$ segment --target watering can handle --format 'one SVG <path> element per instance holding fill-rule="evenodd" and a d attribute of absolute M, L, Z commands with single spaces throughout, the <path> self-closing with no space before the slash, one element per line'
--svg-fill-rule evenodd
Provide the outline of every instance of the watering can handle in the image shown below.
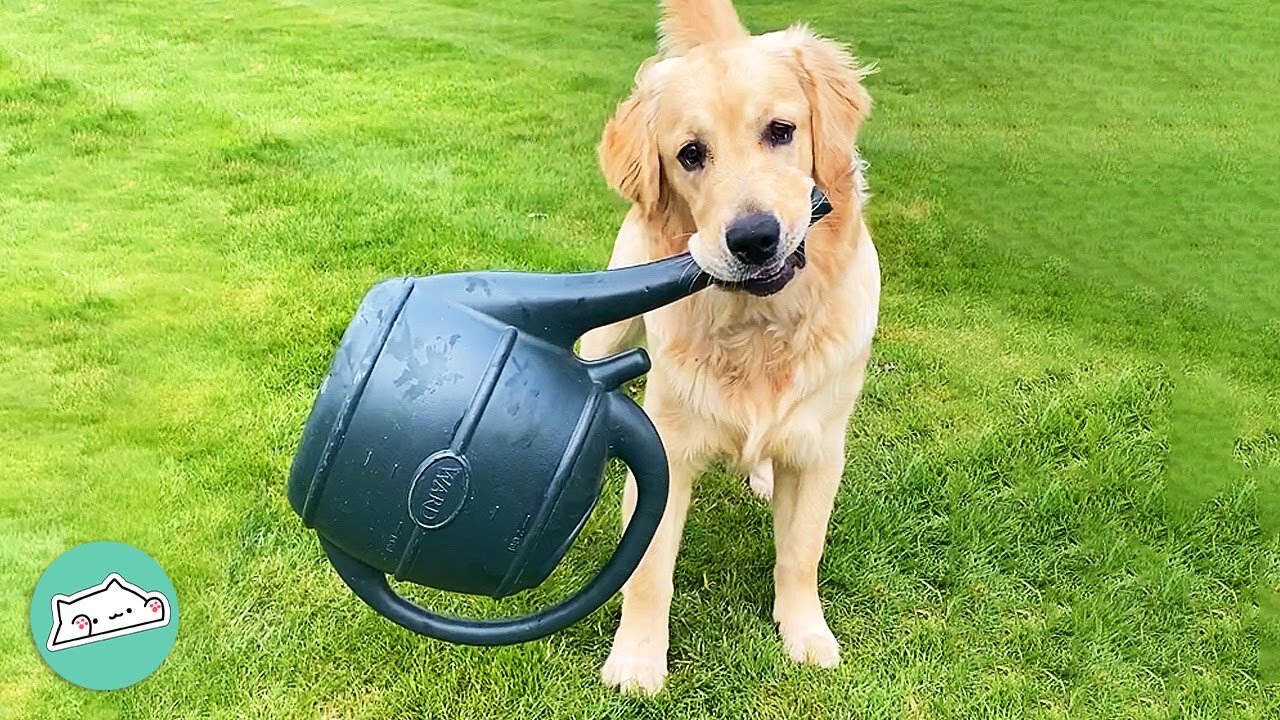
<path fill-rule="evenodd" d="M 546 636 L 580 620 L 601 606 L 620 589 L 641 561 L 662 518 L 668 495 L 668 465 L 660 439 L 650 420 L 634 402 L 619 393 L 610 393 L 609 421 L 613 452 L 635 475 L 638 489 L 637 504 L 614 554 L 599 574 L 575 595 L 555 606 L 531 616 L 492 620 L 465 619 L 434 614 L 403 598 L 391 588 L 383 572 L 351 556 L 321 536 L 320 541 L 331 562 L 344 582 L 375 611 L 411 631 L 453 643 L 489 646 L 519 643 Z"/>

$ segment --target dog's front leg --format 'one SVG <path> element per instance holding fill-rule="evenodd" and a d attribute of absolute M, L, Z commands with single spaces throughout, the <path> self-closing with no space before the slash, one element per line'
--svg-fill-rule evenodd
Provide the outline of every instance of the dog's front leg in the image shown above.
<path fill-rule="evenodd" d="M 843 433 L 833 434 L 823 442 L 821 456 L 802 468 L 776 465 L 773 499 L 776 553 L 774 618 L 787 653 L 796 662 L 835 668 L 839 661 L 839 646 L 825 620 L 818 593 L 818 566 L 823 552 L 828 524 L 844 466 Z"/>
<path fill-rule="evenodd" d="M 605 683 L 625 691 L 655 694 L 662 688 L 667 672 L 667 655 L 669 640 L 669 613 L 673 590 L 673 572 L 688 509 L 696 470 L 686 462 L 672 461 L 670 469 L 670 489 L 665 512 L 651 544 L 636 571 L 624 587 L 621 621 L 610 653 L 601 672 Z M 636 496 L 635 478 L 628 474 L 623 501 L 624 526 L 634 509 Z"/>

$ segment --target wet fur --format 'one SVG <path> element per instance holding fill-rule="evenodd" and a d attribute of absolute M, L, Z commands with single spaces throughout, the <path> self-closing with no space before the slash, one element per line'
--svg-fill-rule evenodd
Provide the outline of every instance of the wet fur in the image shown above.
<path fill-rule="evenodd" d="M 726 459 L 752 475 L 752 487 L 773 504 L 776 549 L 774 617 L 787 653 L 797 661 L 832 667 L 838 662 L 838 646 L 825 621 L 817 592 L 817 568 L 837 487 L 844 468 L 845 432 L 862 384 L 877 317 L 880 283 L 876 252 L 862 216 L 861 171 L 853 139 L 871 106 L 854 61 L 842 48 L 801 26 L 752 38 L 727 0 L 666 1 L 660 28 L 660 54 L 640 69 L 634 89 L 605 128 L 599 150 L 602 169 L 611 186 L 634 203 L 620 229 L 609 266 L 633 265 L 696 248 L 715 263 L 724 252 L 721 228 L 740 197 L 791 219 L 807 217 L 805 183 L 818 183 L 836 209 L 807 233 L 807 265 L 784 290 L 766 299 L 715 287 L 636 320 L 592 331 L 582 341 L 583 356 L 601 357 L 643 340 L 653 357 L 644 406 L 663 438 L 672 470 L 667 513 L 643 563 L 624 590 L 623 618 L 602 675 L 607 683 L 625 690 L 658 692 L 665 678 L 672 573 L 694 480 L 712 460 Z M 758 63 L 771 74 L 751 92 L 777 96 L 808 107 L 796 141 L 806 143 L 785 164 L 747 142 L 725 142 L 720 162 L 751 168 L 698 187 L 680 175 L 669 154 L 678 139 L 665 124 L 673 94 L 695 82 L 699 91 L 733 86 L 732 74 L 741 63 Z M 726 137 L 743 122 L 723 113 L 755 98 L 726 96 L 721 104 L 695 109 Z M 631 477 L 624 498 L 624 518 L 635 504 Z"/>

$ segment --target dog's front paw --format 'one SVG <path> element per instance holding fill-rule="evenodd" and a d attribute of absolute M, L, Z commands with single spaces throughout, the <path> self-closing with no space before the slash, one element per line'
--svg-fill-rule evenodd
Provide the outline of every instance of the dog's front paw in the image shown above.
<path fill-rule="evenodd" d="M 615 643 L 602 669 L 602 677 L 605 684 L 623 692 L 655 695 L 662 689 L 667 673 L 667 666 L 665 652 L 658 648 L 633 646 L 628 644 Z"/>
<path fill-rule="evenodd" d="M 797 663 L 814 665 L 825 668 L 835 668 L 839 663 L 839 644 L 822 617 L 815 621 L 785 622 L 779 623 L 779 632 L 788 655 Z"/>

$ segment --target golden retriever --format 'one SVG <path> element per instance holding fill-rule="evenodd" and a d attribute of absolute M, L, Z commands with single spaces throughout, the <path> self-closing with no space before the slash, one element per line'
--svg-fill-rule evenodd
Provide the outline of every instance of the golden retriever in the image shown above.
<path fill-rule="evenodd" d="M 674 565 L 695 479 L 713 459 L 733 461 L 751 476 L 751 487 L 772 503 L 776 549 L 774 618 L 787 654 L 796 661 L 830 668 L 838 663 L 839 647 L 824 618 L 817 587 L 817 572 L 833 503 L 844 468 L 846 429 L 863 381 L 877 319 L 880 284 L 877 255 L 862 215 L 861 166 L 853 140 L 872 103 L 861 82 L 865 74 L 843 48 L 800 25 L 755 37 L 745 30 L 729 0 L 666 0 L 659 28 L 659 53 L 641 66 L 632 92 L 606 126 L 598 151 L 602 170 L 611 187 L 633 203 L 617 236 L 610 267 L 639 264 L 688 250 L 717 286 L 638 319 L 595 330 L 583 338 L 582 355 L 601 358 L 643 339 L 654 361 L 643 404 L 663 439 L 669 459 L 671 484 L 665 515 L 644 560 L 625 587 L 621 623 L 602 673 L 605 682 L 626 691 L 659 692 L 667 674 L 668 626 Z M 809 229 L 811 191 L 815 184 L 829 196 L 834 212 Z M 635 506 L 634 478 L 627 478 L 623 522 Z"/>

